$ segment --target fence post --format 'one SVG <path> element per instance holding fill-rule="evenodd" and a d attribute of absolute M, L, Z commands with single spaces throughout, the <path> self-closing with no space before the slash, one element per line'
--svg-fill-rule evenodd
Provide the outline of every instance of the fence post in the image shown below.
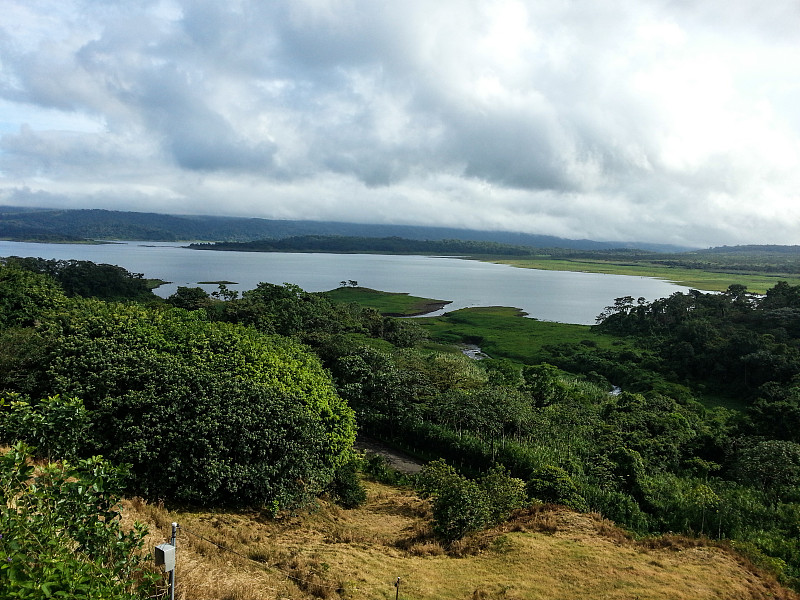
<path fill-rule="evenodd" d="M 175 585 L 176 581 L 175 574 L 175 567 L 169 572 L 169 578 L 170 600 L 175 600 Z M 176 544 L 176 536 L 178 525 L 176 522 L 172 522 L 172 528 L 171 543 L 174 548 Z M 176 566 L 177 564 L 177 556 L 176 558 Z"/>

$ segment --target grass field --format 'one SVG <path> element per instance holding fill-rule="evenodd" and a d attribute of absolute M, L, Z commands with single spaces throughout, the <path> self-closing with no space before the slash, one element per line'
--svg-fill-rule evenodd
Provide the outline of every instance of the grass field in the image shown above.
<path fill-rule="evenodd" d="M 178 523 L 176 580 L 178 600 L 346 599 L 461 600 L 552 600 L 584 598 L 659 600 L 699 600 L 715 598 L 758 599 L 797 599 L 796 595 L 780 587 L 770 576 L 756 571 L 749 563 L 727 549 L 697 540 L 677 536 L 637 542 L 597 514 L 578 514 L 559 507 L 540 507 L 524 512 L 502 526 L 462 542 L 449 553 L 431 536 L 430 504 L 403 489 L 368 482 L 368 502 L 361 508 L 346 510 L 322 502 L 317 509 L 276 520 L 265 519 L 257 512 L 242 512 L 169 510 L 136 499 L 124 502 L 125 519 L 146 522 L 152 530 L 147 547 L 167 541 L 173 521 Z M 400 577 L 400 589 L 393 586 Z"/>
<path fill-rule="evenodd" d="M 364 306 L 376 309 L 382 314 L 388 316 L 415 316 L 435 311 L 447 305 L 449 301 L 430 299 L 413 296 L 403 293 L 396 293 L 384 292 L 362 287 L 342 287 L 323 293 L 326 297 L 335 302 L 354 302 Z"/>
<path fill-rule="evenodd" d="M 524 313 L 515 308 L 499 307 L 480 307 L 457 310 L 438 317 L 425 317 L 418 320 L 434 340 L 449 343 L 473 343 L 479 345 L 483 351 L 493 357 L 504 357 L 531 364 L 545 361 L 548 353 L 542 349 L 546 346 L 567 343 L 582 343 L 605 347 L 618 346 L 622 343 L 618 338 L 595 332 L 590 326 L 556 323 L 524 318 Z"/>
<path fill-rule="evenodd" d="M 723 291 L 733 284 L 741 284 L 746 286 L 750 292 L 762 294 L 781 280 L 786 281 L 791 285 L 800 285 L 800 278 L 793 276 L 779 276 L 717 272 L 694 269 L 664 267 L 647 264 L 634 264 L 609 261 L 585 259 L 559 259 L 491 259 L 490 262 L 524 268 L 549 270 L 587 272 L 651 277 L 661 279 L 692 288 L 705 291 Z"/>

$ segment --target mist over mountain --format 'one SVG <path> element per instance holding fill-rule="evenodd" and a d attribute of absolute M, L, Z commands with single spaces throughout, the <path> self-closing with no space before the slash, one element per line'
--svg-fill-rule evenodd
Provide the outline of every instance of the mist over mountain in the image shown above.
<path fill-rule="evenodd" d="M 279 239 L 293 236 L 316 235 L 367 237 L 398 237 L 414 240 L 431 240 L 454 239 L 474 241 L 487 241 L 533 247 L 596 250 L 619 248 L 635 248 L 659 252 L 681 252 L 690 248 L 636 241 L 626 242 L 612 242 L 583 239 L 575 240 L 552 236 L 503 231 L 484 231 L 458 228 L 295 220 L 275 220 L 255 218 L 181 215 L 88 209 L 42 209 L 15 207 L 0 207 L 0 238 L 33 241 L 76 241 L 86 239 L 164 241 L 250 241 L 262 239 Z"/>

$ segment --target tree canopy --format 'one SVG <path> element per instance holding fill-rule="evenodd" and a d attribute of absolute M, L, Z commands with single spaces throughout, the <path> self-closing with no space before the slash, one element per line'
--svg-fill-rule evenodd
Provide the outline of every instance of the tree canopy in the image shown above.
<path fill-rule="evenodd" d="M 265 335 L 247 326 L 206 320 L 201 313 L 172 308 L 148 308 L 144 306 L 75 298 L 64 302 L 55 310 L 42 313 L 21 344 L 16 337 L 6 335 L 7 351 L 3 353 L 8 369 L 0 381 L 6 391 L 27 395 L 32 412 L 44 403 L 37 400 L 58 394 L 64 398 L 79 398 L 90 418 L 89 433 L 79 453 L 86 455 L 100 453 L 114 462 L 132 464 L 132 490 L 149 497 L 163 497 L 200 504 L 292 506 L 321 491 L 329 483 L 334 469 L 346 459 L 355 435 L 354 415 L 337 393 L 318 359 L 300 344 L 285 337 Z M 12 376 L 22 368 L 28 376 L 22 379 Z"/>

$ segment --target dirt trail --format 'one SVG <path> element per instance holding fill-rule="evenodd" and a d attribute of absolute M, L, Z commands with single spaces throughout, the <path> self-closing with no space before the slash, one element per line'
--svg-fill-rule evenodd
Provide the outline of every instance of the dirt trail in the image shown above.
<path fill-rule="evenodd" d="M 420 471 L 424 463 L 407 454 L 389 447 L 381 442 L 371 438 L 359 436 L 354 445 L 356 449 L 363 451 L 367 451 L 384 456 L 391 467 L 396 470 L 403 473 L 412 474 L 416 473 Z"/>

